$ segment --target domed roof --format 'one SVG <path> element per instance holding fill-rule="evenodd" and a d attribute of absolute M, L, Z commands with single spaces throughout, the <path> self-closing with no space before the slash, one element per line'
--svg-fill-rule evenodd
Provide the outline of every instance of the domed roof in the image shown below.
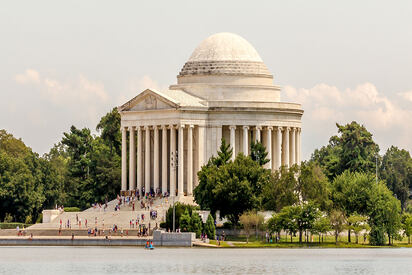
<path fill-rule="evenodd" d="M 230 33 L 218 33 L 208 37 L 199 44 L 190 57 L 189 62 L 194 61 L 247 61 L 262 62 L 262 60 L 257 52 L 251 44 L 246 40 L 238 35 Z"/>
<path fill-rule="evenodd" d="M 179 75 L 179 76 L 196 75 L 250 75 L 271 76 L 270 73 L 257 52 L 249 42 L 243 38 L 235 34 L 229 33 L 218 33 L 208 37 L 199 44 L 183 67 Z"/>

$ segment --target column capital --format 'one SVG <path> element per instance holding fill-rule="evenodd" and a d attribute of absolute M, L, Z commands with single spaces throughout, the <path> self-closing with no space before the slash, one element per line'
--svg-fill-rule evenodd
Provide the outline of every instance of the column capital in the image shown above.
<path fill-rule="evenodd" d="M 244 131 L 245 130 L 249 130 L 249 126 L 243 126 Z"/>
<path fill-rule="evenodd" d="M 254 127 L 256 128 L 254 129 L 258 130 L 262 130 L 262 126 L 260 125 L 258 125 Z"/>
<path fill-rule="evenodd" d="M 234 129 L 235 131 L 236 127 L 235 125 L 230 125 L 229 128 L 230 130 Z"/>
<path fill-rule="evenodd" d="M 172 124 L 167 127 L 172 130 L 172 129 L 176 129 L 177 128 L 173 125 L 175 124 Z"/>
<path fill-rule="evenodd" d="M 145 130 L 150 130 L 150 127 L 152 126 L 146 125 L 144 127 Z"/>
<path fill-rule="evenodd" d="M 272 131 L 273 130 L 273 126 L 267 126 L 266 129 Z"/>
<path fill-rule="evenodd" d="M 123 131 L 127 132 L 128 128 L 127 126 L 122 126 L 121 129 L 122 133 Z"/>
<path fill-rule="evenodd" d="M 169 127 L 166 125 L 161 125 L 161 129 L 164 130 L 165 130 Z"/>
<path fill-rule="evenodd" d="M 126 128 L 130 131 L 135 129 L 135 126 L 129 126 Z"/>
<path fill-rule="evenodd" d="M 279 126 L 277 128 L 278 131 L 282 131 L 283 129 L 283 127 Z"/>
<path fill-rule="evenodd" d="M 289 132 L 291 129 L 291 127 L 287 126 L 286 128 L 285 126 L 285 131 Z"/>
<path fill-rule="evenodd" d="M 180 124 L 179 123 L 178 128 L 185 128 L 185 124 Z"/>
<path fill-rule="evenodd" d="M 189 123 L 188 128 L 192 128 L 192 130 L 195 126 L 196 125 L 190 124 Z"/>

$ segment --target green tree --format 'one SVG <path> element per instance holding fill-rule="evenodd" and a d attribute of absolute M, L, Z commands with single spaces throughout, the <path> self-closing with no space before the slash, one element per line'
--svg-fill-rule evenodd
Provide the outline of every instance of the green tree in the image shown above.
<path fill-rule="evenodd" d="M 299 242 L 302 243 L 302 236 L 304 231 L 312 229 L 315 221 L 319 214 L 319 212 L 315 205 L 312 203 L 309 203 L 301 205 L 295 206 L 296 210 L 296 217 L 295 217 L 297 225 L 297 228 L 299 232 Z"/>
<path fill-rule="evenodd" d="M 89 177 L 90 169 L 90 156 L 92 149 L 92 144 L 93 138 L 90 133 L 90 130 L 86 128 L 80 130 L 73 126 L 72 126 L 69 133 L 65 133 L 61 143 L 66 146 L 66 150 L 68 153 L 69 158 L 68 169 L 68 181 L 67 188 L 71 191 L 67 202 L 72 206 L 79 206 L 84 208 L 90 205 L 90 203 L 94 202 L 92 193 L 93 191 L 93 183 Z"/>
<path fill-rule="evenodd" d="M 279 214 L 279 218 L 282 222 L 282 224 L 283 230 L 287 231 L 290 235 L 290 239 L 292 243 L 293 241 L 293 236 L 298 230 L 298 226 L 296 221 L 299 214 L 299 208 L 296 206 L 286 206 L 281 210 Z"/>
<path fill-rule="evenodd" d="M 239 218 L 240 223 L 243 227 L 244 231 L 246 235 L 246 242 L 248 243 L 250 235 L 252 231 L 252 230 L 255 226 L 257 217 L 255 213 L 251 211 L 246 211 L 248 212 L 244 212 Z"/>
<path fill-rule="evenodd" d="M 410 155 L 408 151 L 400 149 L 392 145 L 386 152 L 382 159 L 382 162 L 379 173 L 379 177 L 384 180 L 385 180 L 388 187 L 396 196 L 401 202 L 401 207 L 404 211 L 406 209 L 409 198 L 409 190 L 412 186 L 412 160 Z"/>
<path fill-rule="evenodd" d="M 279 214 L 275 214 L 267 221 L 266 226 L 270 233 L 272 234 L 276 233 L 280 238 L 280 234 L 284 226 L 283 225 L 283 220 L 281 215 Z"/>
<path fill-rule="evenodd" d="M 401 220 L 402 226 L 403 232 L 404 230 L 404 235 L 408 237 L 408 244 L 410 244 L 410 237 L 412 234 L 412 215 L 408 213 L 404 214 L 403 213 Z"/>
<path fill-rule="evenodd" d="M 339 234 L 344 230 L 346 221 L 345 216 L 343 212 L 339 210 L 332 210 L 329 216 L 330 221 L 332 229 L 334 230 L 335 239 L 335 243 L 337 243 Z"/>
<path fill-rule="evenodd" d="M 315 150 L 311 157 L 310 162 L 314 162 L 318 164 L 322 169 L 325 175 L 328 177 L 329 181 L 333 181 L 334 177 L 340 173 L 340 156 L 342 148 L 331 141 L 330 141 L 328 145 L 323 147 L 319 149 L 315 149 Z"/>
<path fill-rule="evenodd" d="M 207 236 L 210 239 L 214 239 L 215 234 L 216 232 L 215 227 L 214 220 L 211 214 L 209 214 L 205 224 L 204 227 L 204 232 Z"/>
<path fill-rule="evenodd" d="M 331 198 L 333 202 L 335 208 L 343 211 L 345 216 L 349 216 L 354 213 L 358 213 L 362 215 L 367 215 L 369 211 L 368 208 L 368 203 L 373 187 L 375 183 L 375 179 L 373 175 L 369 174 L 361 173 L 351 173 L 350 171 L 346 171 L 340 175 L 336 177 L 332 183 L 331 194 Z M 348 241 L 351 242 L 351 228 L 348 231 Z"/>
<path fill-rule="evenodd" d="M 385 232 L 388 236 L 389 244 L 391 244 L 393 239 L 399 238 L 399 231 L 401 227 L 400 216 L 401 209 L 400 206 L 400 201 L 395 198 L 392 193 L 383 182 L 378 182 L 370 192 L 371 196 L 368 202 L 369 224 L 371 226 L 370 239 L 371 244 L 376 245 L 381 245 L 385 244 Z"/>
<path fill-rule="evenodd" d="M 110 148 L 110 154 L 112 154 L 114 149 L 117 155 L 121 155 L 121 134 L 120 130 L 121 122 L 121 118 L 119 113 L 116 107 L 108 113 L 102 117 L 100 121 L 96 127 L 96 130 L 101 131 L 101 137 Z"/>
<path fill-rule="evenodd" d="M 5 219 L 6 215 L 11 216 L 14 221 L 21 222 L 27 221 L 31 222 L 36 220 L 41 210 L 46 199 L 44 194 L 45 188 L 45 184 L 49 184 L 49 180 L 55 181 L 51 178 L 46 178 L 51 175 L 44 174 L 47 172 L 44 166 L 44 161 L 20 140 L 15 138 L 4 130 L 0 130 L 0 220 Z"/>
<path fill-rule="evenodd" d="M 293 205 L 299 201 L 299 195 L 296 191 L 297 185 L 297 181 L 295 176 L 297 172 L 297 166 L 294 166 L 289 169 L 283 165 L 279 170 L 275 170 L 270 176 L 263 188 L 263 191 L 261 195 L 262 207 L 266 210 L 270 210 L 279 212 L 283 207 Z"/>
<path fill-rule="evenodd" d="M 312 234 L 318 234 L 319 236 L 319 243 L 320 243 L 322 237 L 322 243 L 323 241 L 323 235 L 325 235 L 330 231 L 332 230 L 331 223 L 331 222 L 328 216 L 324 215 L 322 215 L 318 217 L 313 224 L 311 231 Z"/>
<path fill-rule="evenodd" d="M 356 237 L 356 244 L 358 244 L 359 235 L 362 230 L 369 230 L 369 226 L 367 223 L 368 218 L 369 217 L 360 215 L 355 212 L 354 214 L 350 215 L 347 219 L 347 224 L 348 230 L 349 230 L 353 231 Z"/>
<path fill-rule="evenodd" d="M 196 211 L 192 211 L 192 213 L 190 221 L 190 232 L 192 232 L 196 233 L 196 237 L 199 239 L 202 233 L 202 221 L 200 216 Z"/>
<path fill-rule="evenodd" d="M 379 151 L 378 145 L 373 141 L 371 133 L 363 126 L 354 121 L 345 125 L 336 124 L 338 129 L 338 135 L 331 137 L 327 146 L 315 151 L 312 156 L 312 160 L 316 161 L 324 170 L 329 179 L 333 180 L 335 176 L 342 174 L 344 171 L 348 170 L 351 172 L 359 172 L 372 173 L 376 170 L 375 158 Z"/>
<path fill-rule="evenodd" d="M 183 232 L 187 232 L 191 230 L 191 215 L 189 213 L 188 209 L 186 208 L 184 213 L 180 216 L 179 223 L 179 227 Z"/>
<path fill-rule="evenodd" d="M 261 142 L 257 141 L 252 141 L 251 144 L 251 150 L 250 155 L 253 161 L 257 162 L 260 166 L 262 166 L 269 162 L 269 159 L 267 159 L 268 152 L 267 152 L 265 147 Z"/>
<path fill-rule="evenodd" d="M 228 145 L 223 137 L 221 140 L 221 144 L 217 153 L 217 157 L 214 159 L 215 163 L 215 165 L 220 166 L 226 164 L 230 161 L 232 157 L 233 151 L 229 143 Z"/>
<path fill-rule="evenodd" d="M 302 162 L 300 167 L 300 171 L 297 183 L 297 190 L 301 197 L 303 201 L 311 201 L 320 206 L 321 210 L 329 210 L 333 202 L 330 199 L 330 184 L 327 177 L 323 174 L 321 167 L 317 163 L 313 162 Z"/>
<path fill-rule="evenodd" d="M 237 224 L 240 215 L 245 211 L 260 207 L 260 196 L 263 187 L 269 179 L 271 173 L 261 167 L 249 157 L 239 154 L 236 158 L 234 162 L 230 162 L 218 166 L 213 163 L 213 159 L 209 160 L 208 164 L 202 168 L 198 174 L 199 178 L 199 185 L 195 188 L 194 193 L 195 201 L 199 204 L 202 209 L 210 209 L 213 215 L 219 209 L 221 217 L 227 217 L 233 224 Z"/>
<path fill-rule="evenodd" d="M 196 209 L 196 207 L 188 204 L 185 204 L 178 202 L 176 203 L 175 204 L 175 228 L 183 228 L 180 224 L 180 218 L 185 212 L 187 210 L 189 214 L 189 218 L 191 217 L 192 213 L 192 211 Z M 172 230 L 173 228 L 173 206 L 170 206 L 166 213 L 166 228 Z"/>

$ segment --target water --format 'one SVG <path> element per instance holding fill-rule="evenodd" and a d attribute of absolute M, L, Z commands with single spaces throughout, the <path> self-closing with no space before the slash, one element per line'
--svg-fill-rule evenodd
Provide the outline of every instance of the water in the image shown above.
<path fill-rule="evenodd" d="M 333 274 L 412 274 L 412 249 L 400 248 L 354 249 L 218 249 L 192 248 L 157 248 L 151 252 L 139 247 L 43 247 L 0 247 L 0 274 L 121 274 L 140 273 L 163 274 Z"/>

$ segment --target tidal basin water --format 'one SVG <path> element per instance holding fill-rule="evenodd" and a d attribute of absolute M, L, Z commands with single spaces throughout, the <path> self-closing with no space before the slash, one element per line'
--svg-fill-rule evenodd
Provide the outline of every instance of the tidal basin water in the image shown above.
<path fill-rule="evenodd" d="M 140 273 L 163 274 L 412 274 L 412 249 L 402 248 L 351 249 L 217 249 L 193 248 L 157 248 L 151 251 L 138 247 L 124 247 L 120 248 L 104 247 L 0 247 L 0 274 L 121 274 Z"/>

